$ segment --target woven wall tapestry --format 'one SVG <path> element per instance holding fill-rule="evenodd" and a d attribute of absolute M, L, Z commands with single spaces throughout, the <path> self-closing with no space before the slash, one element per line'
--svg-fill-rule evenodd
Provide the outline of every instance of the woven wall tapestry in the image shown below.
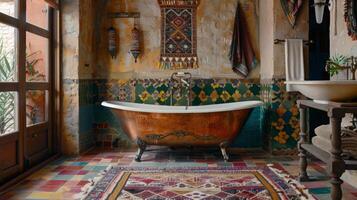
<path fill-rule="evenodd" d="M 158 0 L 161 10 L 161 18 L 162 22 L 161 27 L 161 49 L 160 68 L 165 69 L 183 69 L 198 68 L 197 47 L 196 13 L 199 4 L 199 0 Z"/>

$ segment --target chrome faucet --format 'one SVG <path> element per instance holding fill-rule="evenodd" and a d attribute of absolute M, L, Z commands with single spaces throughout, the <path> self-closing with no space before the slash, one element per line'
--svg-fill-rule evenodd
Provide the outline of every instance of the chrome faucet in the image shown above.
<path fill-rule="evenodd" d="M 187 101 L 186 107 L 186 111 L 191 104 L 191 84 L 192 74 L 188 72 L 176 72 L 172 74 L 171 77 L 169 85 L 170 95 L 170 104 L 172 107 L 173 103 L 173 99 L 174 95 L 178 95 L 175 97 L 179 98 L 186 97 Z M 185 90 L 185 95 L 184 93 Z"/>
<path fill-rule="evenodd" d="M 352 76 L 352 80 L 356 80 L 357 62 L 357 57 L 351 56 L 351 57 L 346 59 L 347 63 L 347 64 L 343 66 L 339 64 L 329 60 L 327 61 L 326 70 L 326 71 L 330 71 L 331 68 L 336 68 L 338 70 L 349 70 L 351 72 Z"/>

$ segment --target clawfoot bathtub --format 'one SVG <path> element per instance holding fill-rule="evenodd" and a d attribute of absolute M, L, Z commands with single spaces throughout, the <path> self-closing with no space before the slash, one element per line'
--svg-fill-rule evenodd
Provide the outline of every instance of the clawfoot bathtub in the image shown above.
<path fill-rule="evenodd" d="M 121 126 L 126 134 L 137 144 L 139 148 L 135 160 L 140 161 L 143 153 L 148 145 L 154 145 L 175 147 L 186 146 L 192 147 L 203 146 L 219 146 L 226 162 L 229 158 L 226 149 L 229 145 L 236 137 L 247 118 L 251 110 L 255 107 L 262 105 L 262 101 L 248 101 L 222 104 L 199 106 L 192 106 L 187 108 L 184 106 L 172 106 L 150 105 L 113 101 L 102 102 L 102 106 L 111 108 L 121 122 Z"/>

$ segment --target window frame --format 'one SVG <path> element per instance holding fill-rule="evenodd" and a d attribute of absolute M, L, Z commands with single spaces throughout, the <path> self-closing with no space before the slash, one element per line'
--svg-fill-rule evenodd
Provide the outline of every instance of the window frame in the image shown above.
<path fill-rule="evenodd" d="M 61 45 L 61 39 L 60 35 L 61 27 L 60 22 L 61 16 L 59 0 L 42 0 L 49 5 L 49 9 L 48 30 L 32 24 L 26 21 L 26 0 L 15 0 L 17 16 L 13 17 L 0 12 L 0 23 L 10 26 L 17 29 L 16 41 L 17 59 L 17 77 L 15 82 L 0 82 L 0 92 L 17 92 L 17 129 L 15 132 L 6 134 L 0 137 L 0 143 L 10 141 L 16 141 L 18 146 L 17 153 L 18 164 L 9 173 L 9 177 L 14 172 L 18 173 L 24 170 L 24 160 L 27 149 L 25 139 L 33 132 L 37 132 L 47 128 L 51 132 L 48 144 L 52 152 L 56 154 L 60 153 L 60 141 L 59 130 L 61 121 L 61 115 L 57 116 L 53 113 L 60 113 L 61 103 L 60 95 L 61 87 L 61 76 L 60 61 L 62 53 L 59 48 Z M 46 82 L 26 82 L 26 35 L 27 31 L 28 32 L 48 39 L 48 61 L 47 78 Z M 26 122 L 26 95 L 26 91 L 31 90 L 42 90 L 48 92 L 49 105 L 47 107 L 48 119 L 46 122 L 27 127 Z M 1 173 L 0 175 L 0 183 L 1 181 Z"/>

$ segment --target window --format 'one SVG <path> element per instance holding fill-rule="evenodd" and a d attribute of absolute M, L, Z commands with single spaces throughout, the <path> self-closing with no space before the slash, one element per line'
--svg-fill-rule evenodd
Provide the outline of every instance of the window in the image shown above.
<path fill-rule="evenodd" d="M 0 151 L 12 155 L 11 159 L 0 154 L 0 160 L 11 160 L 8 166 L 2 166 L 0 170 L 0 185 L 7 177 L 9 178 L 21 172 L 28 167 L 33 165 L 49 157 L 54 141 L 50 138 L 53 138 L 53 117 L 55 97 L 54 93 L 55 83 L 55 67 L 58 52 L 55 48 L 58 35 L 56 31 L 58 27 L 58 2 L 54 0 L 0 0 Z"/>
<path fill-rule="evenodd" d="M 17 29 L 8 25 L 7 25 L 0 23 L 0 82 L 13 82 L 17 81 Z"/>
<path fill-rule="evenodd" d="M 27 8 L 26 17 L 26 21 L 31 24 L 35 25 L 44 29 L 48 29 L 49 11 L 49 7 L 47 3 L 43 0 L 26 0 L 26 10 Z"/>
<path fill-rule="evenodd" d="M 0 13 L 2 13 L 9 16 L 13 17 L 17 17 L 17 9 L 18 11 L 17 1 L 15 0 L 0 0 Z"/>

